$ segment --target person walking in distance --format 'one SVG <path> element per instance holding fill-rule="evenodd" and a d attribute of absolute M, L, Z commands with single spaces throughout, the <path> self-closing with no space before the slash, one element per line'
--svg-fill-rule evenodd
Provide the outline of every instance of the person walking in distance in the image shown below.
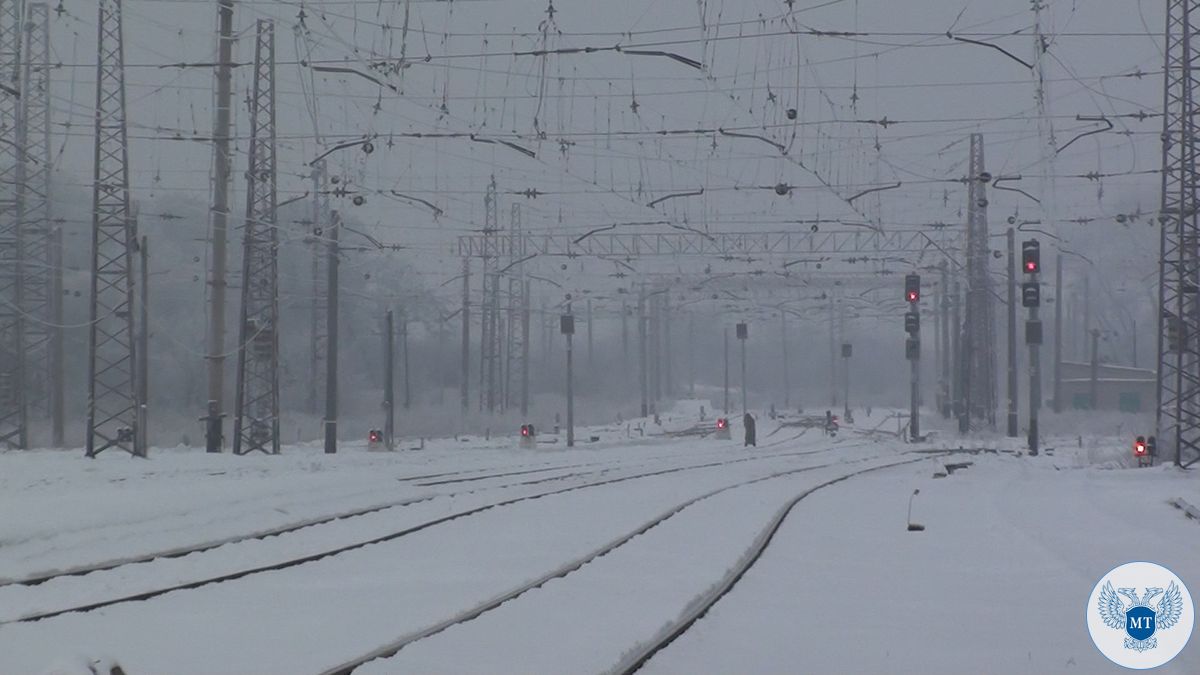
<path fill-rule="evenodd" d="M 744 447 L 755 446 L 756 448 L 756 435 L 755 420 L 751 414 L 747 412 L 744 416 L 743 421 L 745 437 Z"/>

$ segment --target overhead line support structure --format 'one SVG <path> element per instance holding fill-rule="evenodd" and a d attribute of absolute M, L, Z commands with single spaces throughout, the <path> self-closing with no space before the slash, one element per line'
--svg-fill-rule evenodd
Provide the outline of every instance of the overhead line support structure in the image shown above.
<path fill-rule="evenodd" d="M 23 258 L 21 230 L 25 156 L 21 119 L 21 72 L 22 2 L 18 0 L 0 0 L 0 95 L 0 129 L 4 130 L 6 142 L 0 144 L 0 447 L 23 448 L 28 447 L 27 424 L 27 401 L 24 388 L 25 342 L 23 308 Z"/>
<path fill-rule="evenodd" d="M 1173 455 L 1176 466 L 1189 466 L 1200 460 L 1200 212 L 1200 169 L 1198 162 L 1197 96 L 1200 91 L 1200 0 L 1167 0 L 1162 149 L 1163 158 L 1160 221 L 1159 313 L 1156 428 L 1160 448 Z"/>
<path fill-rule="evenodd" d="M 98 8 L 98 43 L 92 215 L 93 233 L 89 328 L 89 373 L 86 453 L 90 458 L 109 448 L 119 448 L 137 456 L 146 456 L 137 427 L 139 409 L 134 322 L 133 252 L 136 248 L 136 227 L 131 207 L 125 91 L 121 0 L 100 0 Z"/>
<path fill-rule="evenodd" d="M 242 293 L 233 448 L 235 454 L 246 454 L 255 450 L 275 455 L 280 452 L 278 354 L 279 334 L 278 289 L 278 231 L 276 226 L 275 81 L 274 22 L 258 19 L 256 26 L 254 77 L 250 101 L 251 136 L 248 157 L 246 218 L 244 227 Z"/>

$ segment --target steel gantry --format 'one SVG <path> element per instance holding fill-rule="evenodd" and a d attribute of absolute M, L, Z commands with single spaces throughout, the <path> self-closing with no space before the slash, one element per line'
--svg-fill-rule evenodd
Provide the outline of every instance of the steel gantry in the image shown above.
<path fill-rule="evenodd" d="M 991 178 L 985 169 L 983 135 L 971 134 L 970 139 L 968 183 L 968 202 L 965 319 L 963 329 L 966 348 L 962 351 L 966 367 L 962 370 L 964 399 L 961 412 L 972 420 L 984 423 L 990 428 L 995 427 L 997 357 L 996 353 L 994 291 L 990 273 L 991 260 L 987 214 L 988 201 L 986 187 Z"/>
<path fill-rule="evenodd" d="M 20 77 L 22 22 L 22 3 L 18 0 L 0 0 L 0 133 L 3 137 L 0 147 L 0 446 L 27 448 L 27 413 L 24 386 L 25 345 L 23 307 L 23 273 L 21 243 L 22 200 L 24 183 L 24 148 L 20 139 L 21 86 Z"/>
<path fill-rule="evenodd" d="M 49 9 L 46 3 L 31 3 L 27 8 L 24 30 L 22 69 L 21 128 L 17 136 L 19 145 L 23 148 L 26 168 L 23 172 L 21 238 L 22 264 L 22 313 L 24 317 L 24 390 L 30 412 L 53 419 L 55 442 L 61 442 L 62 417 L 60 388 L 61 384 L 58 343 L 61 338 L 57 307 L 62 295 L 54 293 L 54 281 L 59 269 L 56 259 L 55 235 L 50 221 L 50 79 Z"/>
<path fill-rule="evenodd" d="M 495 253 L 498 249 L 493 245 L 483 246 L 484 254 L 481 274 L 483 287 L 481 312 L 480 373 L 480 411 L 494 412 L 501 404 L 503 396 L 501 378 L 503 343 L 503 329 L 500 302 L 500 279 L 499 264 L 501 256 Z M 494 175 L 485 194 L 485 222 L 482 236 L 493 240 L 501 238 L 498 217 L 498 199 Z M 504 255 L 511 255 L 511 250 Z"/>
<path fill-rule="evenodd" d="M 508 265 L 501 271 L 507 275 L 506 318 L 507 327 L 505 345 L 504 390 L 504 408 L 518 406 L 522 416 L 527 415 L 529 403 L 529 373 L 528 369 L 530 312 L 529 304 L 530 284 L 524 273 L 523 265 L 526 254 L 517 247 L 510 253 Z M 511 206 L 510 233 L 520 241 L 522 232 L 521 207 L 518 203 Z"/>
<path fill-rule="evenodd" d="M 91 287 L 87 456 L 94 456 L 106 449 L 116 447 L 139 456 L 145 456 L 138 431 L 140 407 L 138 397 L 135 346 L 132 254 L 136 246 L 134 217 L 131 208 L 124 72 L 122 10 L 120 0 L 100 0 L 99 5 L 93 196 L 93 234 Z"/>
<path fill-rule="evenodd" d="M 1200 456 L 1200 235 L 1198 155 L 1197 98 L 1200 88 L 1200 0 L 1168 0 L 1166 22 L 1162 188 L 1160 213 L 1161 241 L 1157 391 L 1157 429 L 1161 447 L 1174 454 L 1176 465 L 1194 464 Z"/>
<path fill-rule="evenodd" d="M 276 455 L 280 449 L 279 427 L 278 326 L 278 231 L 276 225 L 276 153 L 274 68 L 275 64 L 274 25 L 271 20 L 257 20 L 253 88 L 250 101 L 251 134 L 247 175 L 247 200 L 244 239 L 242 290 L 234 430 L 234 454 L 244 454 L 257 450 Z"/>

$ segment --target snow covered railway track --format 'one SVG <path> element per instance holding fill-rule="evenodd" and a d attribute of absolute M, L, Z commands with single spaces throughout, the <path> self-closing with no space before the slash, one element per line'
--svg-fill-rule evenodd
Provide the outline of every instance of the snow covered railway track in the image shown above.
<path fill-rule="evenodd" d="M 86 612 L 117 605 L 148 600 L 174 592 L 192 590 L 211 585 L 232 581 L 259 574 L 283 570 L 322 560 L 377 544 L 393 541 L 408 535 L 497 508 L 591 488 L 617 484 L 628 481 L 749 462 L 769 460 L 784 457 L 808 456 L 862 445 L 827 446 L 815 450 L 780 453 L 756 454 L 729 459 L 659 469 L 598 480 L 493 502 L 422 522 L 381 536 L 269 564 L 256 566 L 205 578 L 70 607 L 24 615 L 14 619 L 0 621 L 0 625 L 35 622 L 77 612 Z M 536 479 L 527 483 L 541 483 L 562 477 Z M 133 562 L 126 562 L 108 568 L 113 569 Z M 74 577 L 87 572 L 74 572 Z"/>
<path fill-rule="evenodd" d="M 323 525 L 378 513 L 388 510 L 427 502 L 437 498 L 450 498 L 473 494 L 486 489 L 506 489 L 605 473 L 621 465 L 616 460 L 551 466 L 545 468 L 515 471 L 495 472 L 459 479 L 452 479 L 433 482 L 412 482 L 419 480 L 479 472 L 475 469 L 398 478 L 397 481 L 410 483 L 415 487 L 434 487 L 492 479 L 591 467 L 600 469 L 577 471 L 536 479 L 447 493 L 437 493 L 395 500 L 314 517 L 265 529 L 213 539 L 181 546 L 70 567 L 37 572 L 17 578 L 0 578 L 0 588 L 11 586 L 37 586 L 53 580 L 115 570 L 126 566 L 178 558 L 197 553 L 202 553 L 233 544 L 263 540 Z"/>
<path fill-rule="evenodd" d="M 370 662 L 391 657 L 410 645 L 443 632 L 455 626 L 467 623 L 556 579 L 563 579 L 596 560 L 608 555 L 636 538 L 649 532 L 694 505 L 726 492 L 776 479 L 827 468 L 834 465 L 826 463 L 783 470 L 721 487 L 679 503 L 630 531 L 584 555 L 553 570 L 530 582 L 508 591 L 447 619 L 406 635 L 393 642 L 327 670 L 322 671 L 321 675 L 350 675 L 362 666 Z M 870 461 L 874 457 L 858 461 Z"/>
<path fill-rule="evenodd" d="M 924 461 L 930 456 L 926 454 L 918 458 L 874 466 L 847 474 L 821 483 L 800 493 L 781 508 L 744 553 L 738 562 L 723 578 L 704 593 L 694 598 L 685 611 L 674 621 L 663 628 L 651 639 L 636 646 L 627 652 L 618 664 L 607 672 L 614 675 L 630 675 L 640 670 L 645 664 L 689 630 L 694 624 L 702 618 L 723 598 L 727 596 L 763 555 L 789 515 L 801 501 L 821 490 L 865 474 Z"/>

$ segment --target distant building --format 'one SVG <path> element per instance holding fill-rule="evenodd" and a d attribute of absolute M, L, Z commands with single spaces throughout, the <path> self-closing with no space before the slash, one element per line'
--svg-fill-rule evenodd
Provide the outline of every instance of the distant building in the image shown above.
<path fill-rule="evenodd" d="M 1064 362 L 1062 364 L 1063 410 L 1082 409 L 1116 410 L 1121 412 L 1136 413 L 1151 411 L 1156 404 L 1156 372 L 1152 370 L 1107 364 L 1098 364 L 1096 387 L 1097 405 L 1093 406 L 1091 401 L 1092 381 L 1091 363 Z"/>

